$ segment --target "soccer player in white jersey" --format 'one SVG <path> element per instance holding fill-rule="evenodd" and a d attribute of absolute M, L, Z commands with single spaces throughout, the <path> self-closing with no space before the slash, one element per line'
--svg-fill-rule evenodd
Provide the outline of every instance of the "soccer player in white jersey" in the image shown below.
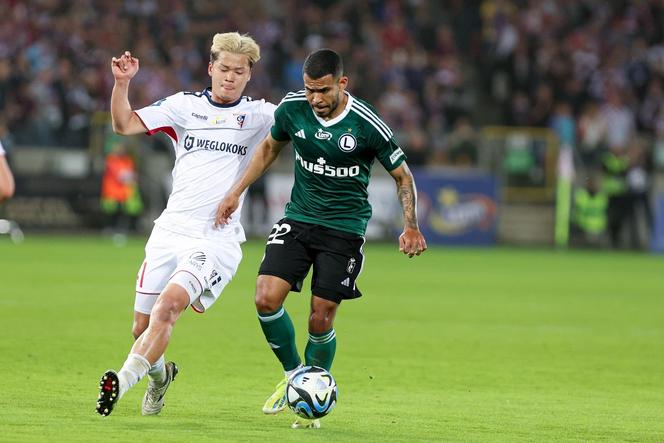
<path fill-rule="evenodd" d="M 267 135 L 273 122 L 274 105 L 263 100 L 253 101 L 242 94 L 251 76 L 252 65 L 260 59 L 260 48 L 250 36 L 233 33 L 214 35 L 208 68 L 212 86 L 199 93 L 180 92 L 133 112 L 128 99 L 129 82 L 139 70 L 139 61 L 128 52 L 112 61 L 112 70 L 115 80 L 111 101 L 111 113 L 115 132 L 124 135 L 164 132 L 171 138 L 176 157 L 173 172 L 173 188 L 166 208 L 157 220 L 145 248 L 145 257 L 137 275 L 133 334 L 136 340 L 120 371 L 107 370 L 101 378 L 96 410 L 100 415 L 109 415 L 123 394 L 147 374 L 150 380 L 142 404 L 143 415 L 153 415 L 161 412 L 165 391 L 179 370 L 173 362 L 166 363 L 163 356 L 176 321 L 188 305 L 201 314 L 211 306 L 234 275 L 242 256 L 240 245 L 246 238 L 239 220 L 240 208 L 233 223 L 215 228 L 214 220 L 217 203 L 247 166 L 256 145 Z"/>
<path fill-rule="evenodd" d="M 14 192 L 15 186 L 14 179 L 11 171 L 5 157 L 6 153 L 1 143 L 0 144 L 0 203 L 12 197 Z"/>

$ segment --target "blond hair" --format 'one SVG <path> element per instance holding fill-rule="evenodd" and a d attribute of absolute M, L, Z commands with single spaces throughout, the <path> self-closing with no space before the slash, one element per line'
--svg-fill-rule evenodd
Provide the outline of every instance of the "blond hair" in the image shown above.
<path fill-rule="evenodd" d="M 253 38 L 246 34 L 241 35 L 237 32 L 231 32 L 227 33 L 218 33 L 214 35 L 212 44 L 210 50 L 210 62 L 213 63 L 218 59 L 220 52 L 225 51 L 232 53 L 244 55 L 248 57 L 250 67 L 260 59 L 260 48 Z"/>

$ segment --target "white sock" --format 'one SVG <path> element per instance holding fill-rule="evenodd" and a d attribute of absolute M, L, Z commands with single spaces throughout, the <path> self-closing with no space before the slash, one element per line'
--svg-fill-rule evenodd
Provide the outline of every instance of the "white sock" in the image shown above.
<path fill-rule="evenodd" d="M 165 368 L 165 362 L 163 354 L 150 368 L 148 372 L 148 375 L 151 381 L 158 385 L 162 385 L 166 380 L 166 376 L 167 376 Z"/>
<path fill-rule="evenodd" d="M 119 398 L 147 374 L 150 368 L 150 363 L 146 358 L 138 354 L 131 353 L 118 373 L 119 385 Z"/>
<path fill-rule="evenodd" d="M 291 370 L 287 371 L 285 371 L 285 374 L 286 378 L 290 378 L 291 375 L 303 367 L 302 363 L 295 368 Z"/>

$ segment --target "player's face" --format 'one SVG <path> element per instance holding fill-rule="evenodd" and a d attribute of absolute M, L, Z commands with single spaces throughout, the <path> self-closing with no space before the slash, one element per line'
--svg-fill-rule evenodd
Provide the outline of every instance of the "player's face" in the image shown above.
<path fill-rule="evenodd" d="M 212 80 L 212 97 L 213 101 L 223 104 L 231 103 L 237 100 L 241 97 L 246 86 L 251 77 L 251 70 L 248 57 L 246 55 L 238 54 L 222 51 L 215 62 L 209 64 L 208 72 Z"/>
<path fill-rule="evenodd" d="M 329 120 L 335 117 L 343 111 L 343 106 L 338 105 L 345 104 L 346 100 L 344 92 L 348 81 L 348 77 L 342 76 L 336 81 L 331 73 L 318 79 L 313 79 L 304 73 L 304 79 L 305 95 L 309 103 L 316 115 L 324 119 Z"/>

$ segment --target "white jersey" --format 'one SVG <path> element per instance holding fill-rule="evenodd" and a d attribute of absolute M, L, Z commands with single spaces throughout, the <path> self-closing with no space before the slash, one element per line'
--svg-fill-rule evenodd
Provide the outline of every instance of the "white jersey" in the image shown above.
<path fill-rule="evenodd" d="M 218 204 L 247 167 L 257 145 L 265 138 L 274 122 L 274 112 L 276 106 L 263 100 L 256 101 L 244 96 L 234 103 L 223 105 L 212 102 L 209 88 L 201 92 L 193 93 L 181 92 L 156 102 L 149 106 L 135 111 L 146 127 L 150 135 L 160 131 L 166 133 L 171 139 L 175 152 L 175 164 L 172 172 L 173 186 L 166 208 L 154 222 L 158 226 L 190 237 L 201 238 L 220 235 L 225 236 L 230 235 L 241 241 L 246 240 L 240 221 L 244 193 L 241 198 L 239 206 L 228 224 L 215 228 L 213 224 Z"/>
<path fill-rule="evenodd" d="M 0 155 L 4 156 L 5 155 L 5 151 L 1 142 L 0 143 Z"/>

